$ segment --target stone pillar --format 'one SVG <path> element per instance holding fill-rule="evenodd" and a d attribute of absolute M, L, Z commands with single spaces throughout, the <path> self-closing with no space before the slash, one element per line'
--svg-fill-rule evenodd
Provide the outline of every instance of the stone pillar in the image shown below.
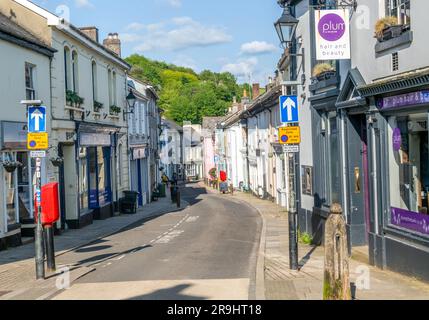
<path fill-rule="evenodd" d="M 331 206 L 331 212 L 325 226 L 325 266 L 324 275 L 323 298 L 325 300 L 351 300 L 351 294 L 349 272 L 349 258 L 348 253 L 346 223 L 342 214 L 342 208 L 338 203 Z"/>

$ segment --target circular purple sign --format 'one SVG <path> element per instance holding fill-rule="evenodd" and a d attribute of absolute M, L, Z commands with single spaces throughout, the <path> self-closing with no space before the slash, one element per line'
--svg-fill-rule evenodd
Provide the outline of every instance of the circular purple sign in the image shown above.
<path fill-rule="evenodd" d="M 318 30 L 321 37 L 327 41 L 332 41 L 330 42 L 336 41 L 342 38 L 345 33 L 346 29 L 346 25 L 344 19 L 337 14 L 331 13 L 323 16 L 320 20 L 318 26 Z"/>
<path fill-rule="evenodd" d="M 398 151 L 401 150 L 402 144 L 402 137 L 401 130 L 398 128 L 396 128 L 393 132 L 393 147 L 394 151 Z"/>

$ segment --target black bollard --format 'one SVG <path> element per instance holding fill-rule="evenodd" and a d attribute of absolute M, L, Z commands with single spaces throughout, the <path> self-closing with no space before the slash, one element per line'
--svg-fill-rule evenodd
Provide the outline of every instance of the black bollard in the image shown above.
<path fill-rule="evenodd" d="M 48 271 L 53 272 L 57 271 L 56 270 L 55 256 L 54 239 L 54 230 L 52 225 L 49 225 L 45 226 L 45 239 L 46 247 L 47 267 Z"/>
<path fill-rule="evenodd" d="M 179 189 L 177 189 L 176 195 L 176 199 L 177 207 L 180 208 L 181 206 L 181 197 Z"/>

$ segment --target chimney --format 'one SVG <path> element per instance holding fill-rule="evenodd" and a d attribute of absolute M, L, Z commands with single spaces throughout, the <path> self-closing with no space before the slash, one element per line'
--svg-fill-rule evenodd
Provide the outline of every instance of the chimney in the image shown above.
<path fill-rule="evenodd" d="M 118 33 L 109 33 L 108 36 L 108 38 L 103 41 L 103 45 L 108 49 L 114 52 L 117 56 L 121 57 L 121 41 L 120 41 Z"/>
<path fill-rule="evenodd" d="M 259 97 L 260 93 L 260 85 L 258 84 L 253 84 L 252 87 L 252 98 L 255 99 L 258 97 Z"/>
<path fill-rule="evenodd" d="M 87 36 L 94 41 L 98 43 L 99 41 L 99 30 L 95 26 L 92 26 L 88 27 L 82 27 L 78 29 L 85 34 Z"/>

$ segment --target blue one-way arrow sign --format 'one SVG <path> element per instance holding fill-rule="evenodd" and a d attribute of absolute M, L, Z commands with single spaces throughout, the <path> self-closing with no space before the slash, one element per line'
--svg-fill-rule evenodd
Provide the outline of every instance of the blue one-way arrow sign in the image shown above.
<path fill-rule="evenodd" d="M 281 122 L 284 123 L 295 123 L 299 122 L 299 112 L 298 97 L 296 96 L 281 96 L 280 99 L 280 106 Z"/>
<path fill-rule="evenodd" d="M 46 107 L 44 106 L 38 106 L 36 107 L 29 107 L 28 114 L 28 132 L 31 133 L 42 133 L 46 132 Z"/>

